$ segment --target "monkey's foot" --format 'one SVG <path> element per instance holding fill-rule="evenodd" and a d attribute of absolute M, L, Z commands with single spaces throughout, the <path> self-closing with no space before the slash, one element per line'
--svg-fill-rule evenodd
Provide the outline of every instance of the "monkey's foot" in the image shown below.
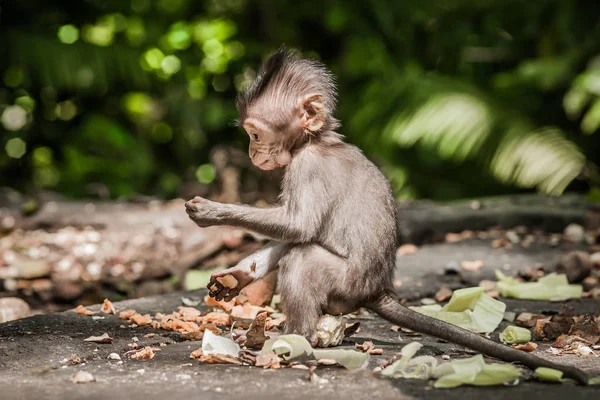
<path fill-rule="evenodd" d="M 209 290 L 209 296 L 214 298 L 218 301 L 224 300 L 229 301 L 239 294 L 240 290 L 252 282 L 253 278 L 245 271 L 234 267 L 212 274 L 210 281 L 207 286 Z M 227 275 L 232 275 L 237 281 L 237 286 L 233 287 L 227 287 L 222 283 Z"/>

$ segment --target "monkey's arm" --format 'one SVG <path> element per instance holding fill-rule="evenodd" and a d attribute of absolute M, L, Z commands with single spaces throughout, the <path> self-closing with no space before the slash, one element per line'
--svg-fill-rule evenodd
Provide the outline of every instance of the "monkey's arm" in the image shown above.
<path fill-rule="evenodd" d="M 271 242 L 262 249 L 250 255 L 242 260 L 234 267 L 214 273 L 207 287 L 210 289 L 209 295 L 216 298 L 219 301 L 223 299 L 228 301 L 239 294 L 240 290 L 255 280 L 262 278 L 277 267 L 279 261 L 290 246 L 284 243 Z M 228 288 L 219 283 L 217 279 L 229 274 L 233 275 L 238 280 L 238 286 L 234 288 Z M 211 288 L 217 288 L 213 291 Z"/>
<path fill-rule="evenodd" d="M 314 203 L 309 201 L 300 207 L 292 207 L 288 205 L 266 208 L 259 208 L 250 206 L 226 204 L 215 202 L 200 197 L 197 197 L 186 203 L 186 209 L 189 216 L 195 223 L 202 227 L 217 225 L 226 225 L 248 229 L 276 241 L 283 242 L 306 242 L 314 240 L 321 223 L 321 216 L 325 214 L 316 210 L 307 210 L 308 205 Z"/>
<path fill-rule="evenodd" d="M 270 242 L 263 249 L 259 250 L 243 259 L 235 266 L 230 270 L 241 270 L 248 273 L 253 280 L 255 280 L 263 277 L 276 268 L 280 259 L 290 246 L 286 243 Z"/>

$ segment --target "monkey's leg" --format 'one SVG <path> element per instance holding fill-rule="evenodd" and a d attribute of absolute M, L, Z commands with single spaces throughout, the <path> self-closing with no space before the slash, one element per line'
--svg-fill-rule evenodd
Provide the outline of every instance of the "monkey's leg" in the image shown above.
<path fill-rule="evenodd" d="M 291 248 L 280 260 L 279 277 L 278 285 L 281 295 L 286 318 L 285 327 L 285 332 L 303 335 L 314 345 L 316 344 L 316 328 L 319 317 L 329 310 L 329 303 L 331 299 L 336 297 L 336 293 L 343 292 L 343 284 L 347 267 L 346 260 L 331 253 L 318 245 L 312 244 L 308 245 L 297 245 Z"/>
<path fill-rule="evenodd" d="M 237 296 L 241 289 L 248 285 L 252 282 L 265 276 L 277 267 L 279 261 L 288 249 L 289 245 L 285 243 L 271 242 L 262 249 L 250 255 L 242 260 L 234 267 L 212 274 L 211 279 L 207 287 L 209 288 L 209 295 L 219 301 L 224 299 L 228 301 Z M 230 274 L 233 275 L 238 282 L 238 286 L 234 288 L 227 288 L 220 284 L 216 279 Z M 215 287 L 215 290 L 210 289 Z"/>

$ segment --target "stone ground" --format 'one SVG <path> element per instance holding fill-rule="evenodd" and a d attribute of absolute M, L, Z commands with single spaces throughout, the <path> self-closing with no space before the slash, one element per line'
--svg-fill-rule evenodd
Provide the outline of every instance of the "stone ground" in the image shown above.
<path fill-rule="evenodd" d="M 432 389 L 423 380 L 392 380 L 380 378 L 371 371 L 382 361 L 389 358 L 408 342 L 418 340 L 425 344 L 420 354 L 462 356 L 470 353 L 460 347 L 425 336 L 411 336 L 390 331 L 391 324 L 377 317 L 361 318 L 361 332 L 343 344 L 350 349 L 356 343 L 371 340 L 384 350 L 383 356 L 373 356 L 369 370 L 349 371 L 336 367 L 319 367 L 317 373 L 329 382 L 324 384 L 313 384 L 308 379 L 308 371 L 295 369 L 267 370 L 248 366 L 208 365 L 189 359 L 189 354 L 200 346 L 200 342 L 180 341 L 177 336 L 148 327 L 120 328 L 123 322 L 113 315 L 97 320 L 69 312 L 41 315 L 0 325 L 0 399 L 118 399 L 188 399 L 192 397 L 210 399 L 239 397 L 246 399 L 367 398 L 388 399 L 420 398 L 437 399 L 462 399 L 471 397 L 558 400 L 574 396 L 578 399 L 599 399 L 600 387 L 579 387 L 572 384 L 546 384 L 522 380 L 518 386 L 481 388 L 465 387 L 448 390 Z M 432 296 L 442 284 L 454 287 L 477 284 L 480 280 L 493 278 L 493 269 L 500 268 L 512 274 L 540 263 L 551 265 L 569 249 L 534 245 L 529 250 L 517 246 L 509 252 L 493 249 L 487 241 L 474 239 L 455 243 L 438 244 L 422 247 L 416 254 L 399 257 L 397 277 L 403 282 L 398 291 L 401 296 L 411 300 Z M 174 293 L 169 295 L 130 300 L 114 304 L 120 310 L 132 308 L 142 313 L 171 312 L 181 305 L 181 296 L 203 297 L 204 291 L 193 293 Z M 109 353 L 125 353 L 134 336 L 139 338 L 141 346 L 165 344 L 152 360 L 134 360 L 124 356 L 122 364 L 106 359 Z M 560 312 L 562 303 L 505 300 L 509 311 Z M 485 261 L 485 267 L 478 273 L 443 275 L 443 269 L 448 263 L 479 259 Z M 594 375 L 600 374 L 600 358 L 579 358 L 565 355 L 554 359 L 558 362 L 575 364 Z M 600 302 L 591 300 L 568 302 L 579 312 L 596 312 L 600 307 Z M 79 369 L 94 374 L 97 382 L 86 384 L 73 384 L 70 376 Z M 105 332 L 116 339 L 112 344 L 96 344 L 82 341 L 87 337 Z M 84 360 L 83 364 L 73 366 L 64 361 L 72 353 Z M 536 354 L 542 357 L 550 357 L 546 345 L 541 345 Z M 148 332 L 157 332 L 153 338 L 143 338 Z M 501 331 L 507 323 L 505 321 L 497 331 Z M 524 371 L 524 376 L 530 376 L 531 371 Z"/>

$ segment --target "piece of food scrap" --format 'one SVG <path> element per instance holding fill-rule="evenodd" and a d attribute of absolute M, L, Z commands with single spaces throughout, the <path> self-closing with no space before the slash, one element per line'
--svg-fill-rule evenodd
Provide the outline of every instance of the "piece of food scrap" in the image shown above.
<path fill-rule="evenodd" d="M 375 348 L 375 346 L 373 342 L 369 341 L 366 341 L 361 344 L 356 343 L 354 347 L 363 352 L 366 352 L 371 355 L 379 355 L 383 354 L 383 349 L 379 348 Z"/>
<path fill-rule="evenodd" d="M 88 383 L 96 381 L 92 374 L 86 371 L 77 371 L 77 372 L 73 374 L 71 380 L 75 383 Z"/>
<path fill-rule="evenodd" d="M 131 358 L 136 359 L 151 359 L 155 357 L 154 349 L 149 346 L 147 346 L 142 349 L 138 351 L 137 351 L 131 355 Z"/>
<path fill-rule="evenodd" d="M 238 281 L 233 275 L 229 274 L 222 277 L 217 277 L 216 280 L 222 285 L 227 288 L 232 289 L 237 287 L 238 285 Z"/>
<path fill-rule="evenodd" d="M 116 314 L 117 312 L 114 306 L 111 301 L 106 298 L 105 298 L 102 305 L 101 310 L 103 313 L 112 314 Z"/>
<path fill-rule="evenodd" d="M 88 316 L 95 314 L 82 305 L 78 305 L 75 309 L 74 311 L 79 314 L 87 316 Z"/>
<path fill-rule="evenodd" d="M 121 311 L 119 315 L 120 319 L 127 320 L 132 316 L 137 313 L 135 310 L 131 310 L 131 309 L 129 310 Z"/>
<path fill-rule="evenodd" d="M 129 321 L 139 326 L 151 325 L 152 319 L 148 314 L 144 315 L 138 314 L 140 313 L 136 313 L 130 317 Z"/>

